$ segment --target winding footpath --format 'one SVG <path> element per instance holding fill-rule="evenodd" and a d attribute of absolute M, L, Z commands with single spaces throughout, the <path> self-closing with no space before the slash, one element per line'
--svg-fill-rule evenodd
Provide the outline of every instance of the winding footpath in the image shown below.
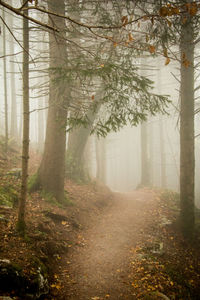
<path fill-rule="evenodd" d="M 131 269 L 131 261 L 133 254 L 133 249 L 144 240 L 149 238 L 145 231 L 152 222 L 151 216 L 148 212 L 152 209 L 153 201 L 155 194 L 150 191 L 141 190 L 123 194 L 115 193 L 113 203 L 110 207 L 89 226 L 87 230 L 83 231 L 79 237 L 80 241 L 80 246 L 75 248 L 71 253 L 68 264 L 68 272 L 66 276 L 65 295 L 63 299 L 78 300 L 101 300 L 105 299 L 116 300 L 135 299 L 134 292 L 130 277 Z"/>

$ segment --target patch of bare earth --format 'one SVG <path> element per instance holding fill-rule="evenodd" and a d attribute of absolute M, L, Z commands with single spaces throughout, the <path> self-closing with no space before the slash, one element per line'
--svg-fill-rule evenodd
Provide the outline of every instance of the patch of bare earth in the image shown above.
<path fill-rule="evenodd" d="M 61 285 L 55 292 L 56 299 L 84 300 L 113 299 L 155 299 L 199 299 L 200 269 L 200 264 L 198 248 L 193 247 L 190 243 L 186 243 L 175 227 L 171 224 L 175 219 L 174 213 L 168 208 L 167 204 L 160 200 L 158 194 L 150 190 L 140 190 L 125 194 L 115 193 L 111 204 L 99 214 L 91 216 L 88 214 L 84 224 L 82 230 L 78 232 L 76 246 L 71 248 L 67 256 L 63 256 L 57 269 L 56 282 Z"/>
<path fill-rule="evenodd" d="M 135 291 L 132 285 L 132 281 L 131 274 L 132 268 L 130 260 L 136 247 L 150 237 L 149 235 L 144 233 L 154 221 L 149 213 L 153 205 L 155 209 L 154 192 L 136 191 L 135 192 L 123 194 L 115 193 L 112 205 L 101 215 L 96 217 L 91 223 L 86 230 L 80 233 L 78 237 L 80 246 L 70 253 L 68 260 L 68 267 L 64 270 L 62 275 L 66 282 L 62 288 L 62 299 L 135 299 Z"/>

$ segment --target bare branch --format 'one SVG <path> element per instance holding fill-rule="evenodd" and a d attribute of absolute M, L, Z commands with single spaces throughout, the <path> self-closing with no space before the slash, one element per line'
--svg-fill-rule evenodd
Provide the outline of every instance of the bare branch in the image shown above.
<path fill-rule="evenodd" d="M 26 15 L 26 14 L 19 9 L 15 8 L 12 6 L 8 4 L 1 0 L 0 1 L 0 5 L 4 7 L 18 15 L 23 17 L 24 18 L 25 18 L 32 22 L 41 26 L 50 30 L 52 30 L 58 32 L 59 32 L 59 29 L 42 22 L 40 22 L 40 21 L 36 19 Z"/>

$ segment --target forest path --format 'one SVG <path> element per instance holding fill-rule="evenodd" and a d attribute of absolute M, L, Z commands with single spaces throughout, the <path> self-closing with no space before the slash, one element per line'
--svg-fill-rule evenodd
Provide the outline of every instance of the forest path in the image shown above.
<path fill-rule="evenodd" d="M 88 225 L 88 229 L 82 232 L 79 236 L 79 240 L 80 246 L 73 250 L 69 259 L 67 269 L 67 281 L 65 285 L 65 295 L 63 299 L 70 299 L 87 300 L 92 299 L 96 300 L 101 299 L 110 299 L 114 300 L 121 299 L 135 299 L 133 288 L 129 274 L 131 266 L 131 257 L 133 257 L 133 249 L 141 242 L 148 238 L 148 235 L 145 235 L 145 229 L 149 226 L 152 221 L 150 211 L 154 202 L 155 194 L 150 191 L 140 190 L 122 194 L 118 193 L 114 193 L 114 197 L 113 204 L 102 215 L 98 216 L 94 223 Z"/>

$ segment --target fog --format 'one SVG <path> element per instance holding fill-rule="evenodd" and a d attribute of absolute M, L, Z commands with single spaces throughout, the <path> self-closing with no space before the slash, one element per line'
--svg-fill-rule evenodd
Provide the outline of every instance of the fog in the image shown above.
<path fill-rule="evenodd" d="M 136 126 L 126 126 L 118 132 L 108 133 L 106 138 L 98 137 L 95 135 L 90 136 L 89 141 L 90 147 L 85 148 L 89 153 L 88 161 L 89 171 L 92 178 L 97 178 L 97 152 L 100 152 L 99 159 L 100 168 L 103 169 L 103 178 L 100 179 L 114 191 L 130 191 L 137 188 L 141 185 L 142 145 L 141 131 L 142 133 L 142 126 L 146 132 L 146 137 L 145 144 L 147 159 L 146 172 L 148 173 L 149 187 L 170 189 L 179 193 L 179 80 L 180 76 L 179 65 L 176 61 L 172 61 L 167 66 L 163 57 L 150 58 L 148 57 L 143 57 L 136 61 L 139 66 L 141 74 L 154 81 L 154 92 L 163 95 L 168 95 L 171 102 L 166 110 L 168 114 L 162 115 L 148 116 L 146 121 Z M 30 64 L 30 140 L 31 148 L 42 154 L 44 146 L 48 105 L 48 71 L 47 73 L 49 55 L 47 50 L 48 48 L 48 33 L 43 32 L 38 36 L 37 31 L 32 30 L 30 34 L 30 52 L 29 54 Z M 22 52 L 20 45 L 22 41 L 21 23 L 21 19 L 17 17 L 13 18 L 10 12 L 5 12 L 10 22 L 14 22 L 12 35 L 6 29 L 6 57 L 7 73 L 6 81 L 8 93 L 8 115 L 9 133 L 11 129 L 12 100 L 14 96 L 16 102 L 17 132 L 17 136 L 21 141 L 22 135 L 22 53 L 17 55 L 11 55 Z M 200 188 L 197 180 L 199 176 L 199 162 L 200 139 L 198 136 L 200 128 L 198 120 L 198 115 L 196 115 L 196 172 L 196 204 L 200 206 Z M 0 89 L 0 96 L 2 100 L 0 103 L 0 113 L 1 135 L 4 135 L 5 129 L 5 121 L 4 89 Z M 4 87 L 3 58 L 0 63 L 1 72 L 0 77 L 0 85 Z M 1 35 L 1 41 L 0 56 L 4 57 L 3 48 L 3 36 Z M 196 95 L 197 103 L 198 108 L 198 95 Z"/>

